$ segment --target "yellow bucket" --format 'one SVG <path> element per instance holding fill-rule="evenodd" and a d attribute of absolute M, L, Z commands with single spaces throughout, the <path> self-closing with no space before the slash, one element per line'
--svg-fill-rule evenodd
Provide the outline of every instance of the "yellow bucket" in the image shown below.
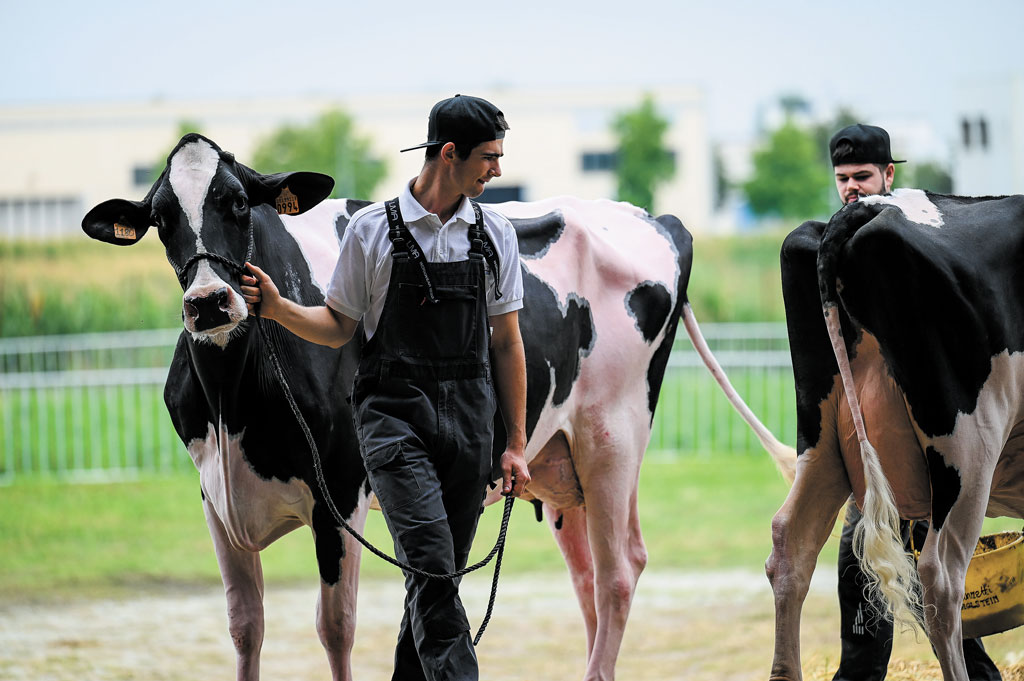
<path fill-rule="evenodd" d="M 964 638 L 976 638 L 1006 631 L 1024 624 L 1024 534 L 1020 532 L 1002 532 L 981 537 L 969 565 L 965 581 L 965 593 L 961 611 Z"/>

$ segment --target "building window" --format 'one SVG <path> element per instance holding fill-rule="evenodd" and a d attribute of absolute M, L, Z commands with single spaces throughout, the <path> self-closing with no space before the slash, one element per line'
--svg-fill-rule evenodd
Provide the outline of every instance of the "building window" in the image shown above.
<path fill-rule="evenodd" d="M 978 119 L 979 139 L 980 146 L 984 149 L 988 147 L 988 129 L 987 120 L 983 117 Z"/>
<path fill-rule="evenodd" d="M 520 186 L 498 186 L 496 187 L 488 187 L 478 198 L 479 202 L 490 203 L 500 203 L 510 201 L 519 201 L 523 200 L 523 188 Z"/>
<path fill-rule="evenodd" d="M 137 187 L 149 187 L 152 183 L 153 166 L 149 165 L 135 165 L 132 170 L 132 177 L 133 185 Z"/>
<path fill-rule="evenodd" d="M 617 154 L 614 152 L 584 152 L 581 157 L 583 172 L 611 171 L 617 167 Z"/>
<path fill-rule="evenodd" d="M 79 199 L 64 197 L 0 198 L 0 237 L 34 239 L 54 237 L 80 233 L 83 210 Z"/>
<path fill-rule="evenodd" d="M 966 149 L 970 148 L 971 139 L 971 125 L 968 119 L 964 118 L 961 122 L 962 140 L 963 147 Z"/>

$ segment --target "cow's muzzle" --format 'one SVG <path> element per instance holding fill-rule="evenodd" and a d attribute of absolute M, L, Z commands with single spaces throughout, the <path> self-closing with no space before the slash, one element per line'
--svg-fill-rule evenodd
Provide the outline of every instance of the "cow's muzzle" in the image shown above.
<path fill-rule="evenodd" d="M 183 307 L 184 325 L 191 331 L 197 333 L 205 332 L 234 323 L 231 313 L 232 305 L 232 296 L 229 287 L 223 286 L 208 293 L 197 295 L 188 295 L 184 298 Z"/>

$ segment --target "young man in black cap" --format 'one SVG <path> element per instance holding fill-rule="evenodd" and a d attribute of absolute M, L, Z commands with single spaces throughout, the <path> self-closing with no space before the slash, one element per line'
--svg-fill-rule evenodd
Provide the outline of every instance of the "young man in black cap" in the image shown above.
<path fill-rule="evenodd" d="M 303 307 L 280 296 L 274 283 L 256 266 L 242 290 L 250 306 L 260 302 L 262 317 L 273 319 L 307 340 L 336 347 L 351 340 L 359 320 L 363 320 L 366 342 L 353 388 L 352 403 L 364 463 L 391 533 L 398 559 L 428 572 L 449 574 L 466 565 L 487 485 L 492 480 L 493 418 L 499 404 L 508 436 L 500 463 L 503 494 L 519 496 L 530 479 L 525 460 L 525 358 L 518 323 L 523 293 L 516 234 L 506 218 L 474 202 L 490 179 L 501 175 L 500 163 L 507 124 L 501 111 L 484 99 L 458 95 L 437 103 L 429 113 L 428 141 L 405 150 L 425 148 L 426 160 L 418 176 L 404 186 L 398 198 L 369 206 L 354 215 L 343 237 L 339 259 L 323 307 Z M 407 574 L 405 610 L 395 655 L 394 681 L 477 681 L 479 674 L 467 618 L 458 594 L 458 580 L 433 580 Z"/>
<path fill-rule="evenodd" d="M 841 655 L 839 667 L 832 681 L 882 681 L 885 677 L 892 648 L 893 626 L 891 622 L 877 618 L 863 594 L 866 578 L 853 551 L 853 533 L 862 516 L 851 496 L 840 540 L 838 567 L 839 574 L 838 589 L 841 617 Z M 892 159 L 889 135 L 882 127 L 856 124 L 842 129 L 833 136 L 829 146 L 838 194 L 844 206 L 866 196 L 891 193 L 896 164 L 905 162 Z M 1000 673 L 985 651 L 979 639 L 964 639 L 963 646 L 969 678 L 973 681 L 995 681 L 1001 679 Z M 901 530 L 907 551 L 920 550 L 927 536 L 928 522 L 901 522 Z"/>

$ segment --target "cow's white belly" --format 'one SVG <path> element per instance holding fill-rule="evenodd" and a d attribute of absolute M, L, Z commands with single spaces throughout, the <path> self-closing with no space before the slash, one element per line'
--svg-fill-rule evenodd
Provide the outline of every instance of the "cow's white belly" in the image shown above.
<path fill-rule="evenodd" d="M 987 515 L 994 517 L 1002 516 L 1024 518 L 1024 440 L 1021 436 L 1021 423 L 1024 418 L 1024 353 L 1011 353 L 1005 351 L 992 357 L 990 373 L 979 394 L 976 407 L 971 414 L 958 414 L 953 431 L 950 435 L 934 438 L 929 443 L 945 456 L 948 464 L 962 471 L 982 463 L 989 465 L 992 457 L 999 456 L 991 482 Z M 977 495 L 985 491 L 971 486 L 989 486 L 989 480 L 962 474 L 964 488 L 961 493 Z"/>
<path fill-rule="evenodd" d="M 241 550 L 256 551 L 262 550 L 279 537 L 301 525 L 310 523 L 313 501 L 308 484 L 299 480 L 284 482 L 276 479 L 266 480 L 256 475 L 244 457 L 241 445 L 242 433 L 230 434 L 225 427 L 209 423 L 206 439 L 192 439 L 187 448 L 200 475 L 201 486 L 208 505 L 220 520 L 233 547 Z"/>

